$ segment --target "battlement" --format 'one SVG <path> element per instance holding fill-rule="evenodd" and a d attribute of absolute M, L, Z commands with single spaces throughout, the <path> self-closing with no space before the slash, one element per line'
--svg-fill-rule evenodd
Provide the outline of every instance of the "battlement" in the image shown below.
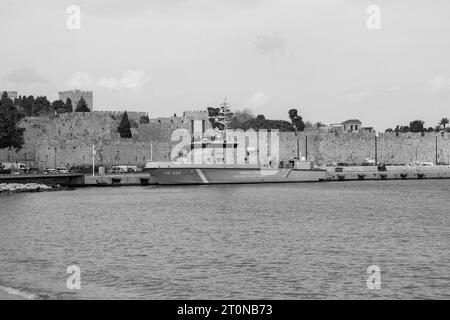
<path fill-rule="evenodd" d="M 15 100 L 13 99 L 18 98 L 18 92 L 16 91 L 6 91 L 0 90 L 0 97 L 2 96 L 4 92 L 6 92 L 8 97 L 9 98 Z"/>
<path fill-rule="evenodd" d="M 207 110 L 189 110 L 183 112 L 183 117 L 188 118 L 192 118 L 203 119 L 208 118 L 209 115 Z"/>
<path fill-rule="evenodd" d="M 75 108 L 79 100 L 80 100 L 82 96 L 86 102 L 88 108 L 92 111 L 93 111 L 93 92 L 91 91 L 84 91 L 80 90 L 76 89 L 78 90 L 73 90 L 63 91 L 59 92 L 59 99 L 63 101 L 64 102 L 66 102 L 67 98 L 70 98 L 72 102 L 73 107 Z"/>

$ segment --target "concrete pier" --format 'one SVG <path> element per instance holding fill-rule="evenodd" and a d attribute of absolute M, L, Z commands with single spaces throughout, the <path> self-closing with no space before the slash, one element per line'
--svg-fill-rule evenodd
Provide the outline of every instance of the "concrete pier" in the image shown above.
<path fill-rule="evenodd" d="M 14 174 L 0 175 L 0 183 L 8 183 L 6 184 L 17 183 L 22 184 L 33 183 L 44 184 L 50 186 L 54 186 L 58 185 L 63 186 L 80 186 L 84 185 L 84 175 L 79 173 L 69 173 L 65 174 Z"/>
<path fill-rule="evenodd" d="M 84 186 L 122 186 L 141 185 L 145 186 L 146 185 L 156 184 L 156 183 L 149 173 L 137 173 L 135 174 L 112 174 L 92 176 L 93 175 L 86 175 L 84 179 Z"/>
<path fill-rule="evenodd" d="M 379 171 L 377 167 L 373 166 L 360 166 L 342 167 L 342 172 L 337 172 L 335 168 L 327 168 L 326 181 L 361 180 L 400 180 L 423 179 L 450 179 L 450 166 L 386 166 L 386 171 Z"/>

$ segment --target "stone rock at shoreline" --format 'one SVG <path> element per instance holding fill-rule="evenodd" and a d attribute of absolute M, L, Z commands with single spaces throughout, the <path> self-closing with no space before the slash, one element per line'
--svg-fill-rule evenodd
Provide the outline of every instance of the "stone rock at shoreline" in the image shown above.
<path fill-rule="evenodd" d="M 0 193 L 28 192 L 43 191 L 51 190 L 53 188 L 44 184 L 32 183 L 21 184 L 17 183 L 1 183 L 0 186 Z"/>

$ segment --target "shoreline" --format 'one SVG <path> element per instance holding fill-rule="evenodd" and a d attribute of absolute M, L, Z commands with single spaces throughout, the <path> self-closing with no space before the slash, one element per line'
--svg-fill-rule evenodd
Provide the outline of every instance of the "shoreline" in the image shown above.
<path fill-rule="evenodd" d="M 22 193 L 41 192 L 47 192 L 63 190 L 65 189 L 65 187 L 57 186 L 51 186 L 43 184 L 37 183 L 0 183 L 0 194 Z"/>
<path fill-rule="evenodd" d="M 19 291 L 19 290 L 7 287 L 1 286 L 0 286 L 0 300 L 32 300 L 36 297 L 32 294 L 27 294 Z"/>

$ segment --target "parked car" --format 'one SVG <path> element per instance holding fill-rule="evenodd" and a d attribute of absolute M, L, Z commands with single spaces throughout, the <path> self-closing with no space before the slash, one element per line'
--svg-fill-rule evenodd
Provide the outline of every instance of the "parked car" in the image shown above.
<path fill-rule="evenodd" d="M 33 167 L 29 167 L 31 168 L 26 168 L 25 173 L 30 174 L 38 174 L 42 172 L 39 168 Z"/>
<path fill-rule="evenodd" d="M 420 163 L 420 166 L 432 166 L 435 164 L 432 162 L 424 162 Z"/>
<path fill-rule="evenodd" d="M 57 170 L 58 173 L 60 173 L 64 174 L 69 173 L 68 169 L 64 167 L 58 167 Z"/>
<path fill-rule="evenodd" d="M 72 166 L 68 171 L 71 173 L 79 173 L 88 174 L 92 174 L 92 165 L 75 165 L 77 166 Z M 95 166 L 94 170 L 96 174 L 97 172 L 98 174 L 98 166 Z"/>

